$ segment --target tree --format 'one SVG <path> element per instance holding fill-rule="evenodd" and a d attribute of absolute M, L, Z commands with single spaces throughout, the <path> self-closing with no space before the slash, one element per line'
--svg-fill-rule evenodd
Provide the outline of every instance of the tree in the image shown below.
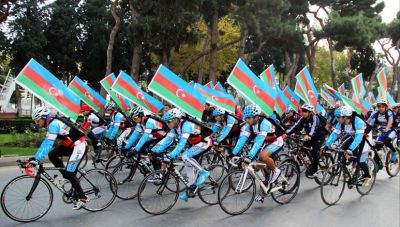
<path fill-rule="evenodd" d="M 331 85 L 333 84 L 332 78 L 330 76 L 331 70 L 330 63 L 326 59 L 330 57 L 330 50 L 323 47 L 319 47 L 316 49 L 315 60 L 315 68 L 313 76 L 314 76 L 314 81 L 317 88 L 321 88 L 324 83 Z M 341 52 L 337 52 L 335 51 L 333 56 L 336 64 L 335 71 L 335 75 L 337 75 L 336 81 L 340 84 L 345 82 L 345 78 L 344 75 L 346 66 L 346 62 L 347 62 L 345 53 Z M 347 85 L 351 85 L 348 83 L 347 81 Z"/>
<path fill-rule="evenodd" d="M 81 41 L 79 38 L 82 31 L 80 24 L 80 18 L 78 12 L 78 2 L 66 0 L 58 0 L 47 6 L 51 14 L 49 24 L 45 32 L 45 34 L 47 41 L 46 51 L 49 56 L 50 70 L 56 75 L 69 83 L 72 79 L 73 76 L 77 75 L 79 71 L 78 64 L 80 62 L 81 48 Z"/>

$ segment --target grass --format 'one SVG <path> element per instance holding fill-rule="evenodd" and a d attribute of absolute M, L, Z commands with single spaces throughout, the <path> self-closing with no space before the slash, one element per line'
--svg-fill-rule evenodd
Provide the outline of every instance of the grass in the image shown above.
<path fill-rule="evenodd" d="M 0 144 L 1 144 L 13 141 L 15 138 L 12 134 L 0 134 Z"/>
<path fill-rule="evenodd" d="M 0 154 L 3 155 L 11 155 L 26 156 L 34 155 L 37 150 L 37 148 L 27 147 L 6 147 L 0 146 Z"/>

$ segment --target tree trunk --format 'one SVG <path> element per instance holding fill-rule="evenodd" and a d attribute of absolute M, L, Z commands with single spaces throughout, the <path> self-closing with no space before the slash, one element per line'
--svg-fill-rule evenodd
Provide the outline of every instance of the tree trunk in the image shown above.
<path fill-rule="evenodd" d="M 349 47 L 347 57 L 346 68 L 346 72 L 345 74 L 348 80 L 350 81 L 352 77 L 351 74 L 352 69 L 351 68 L 351 60 L 354 53 L 354 49 L 353 47 Z"/>
<path fill-rule="evenodd" d="M 109 40 L 108 44 L 107 53 L 106 75 L 106 76 L 110 74 L 112 71 L 112 70 L 113 49 L 115 40 L 118 30 L 119 30 L 121 21 L 120 22 L 120 17 L 118 16 L 116 11 L 118 3 L 118 0 L 115 0 L 113 3 L 111 11 L 111 13 L 115 21 L 115 24 L 112 30 L 111 31 Z M 101 91 L 101 95 L 105 97 L 106 96 L 106 92 L 102 87 Z"/>
<path fill-rule="evenodd" d="M 285 55 L 285 63 L 287 71 L 286 76 L 284 80 L 284 84 L 287 85 L 288 85 L 292 88 L 294 87 L 295 83 L 296 80 L 295 80 L 294 76 L 296 72 L 300 58 L 300 54 L 296 53 L 291 57 L 289 53 L 286 50 Z M 292 58 L 294 59 L 291 59 Z"/>
<path fill-rule="evenodd" d="M 328 39 L 329 48 L 330 56 L 330 64 L 331 78 L 333 86 L 336 90 L 338 87 L 338 86 L 336 78 L 335 65 L 334 50 L 333 45 L 331 39 Z"/>
<path fill-rule="evenodd" d="M 217 54 L 218 52 L 217 48 L 218 36 L 218 16 L 216 12 L 212 17 L 209 25 L 211 30 L 210 38 L 211 44 L 211 48 L 210 63 L 210 67 L 209 80 L 213 82 L 216 82 L 217 78 L 218 68 Z"/>
<path fill-rule="evenodd" d="M 204 74 L 205 68 L 206 59 L 206 55 L 204 55 L 201 59 L 199 65 L 199 69 L 198 80 L 197 82 L 201 84 L 203 83 Z M 211 31 L 210 27 L 208 27 L 208 31 L 206 36 L 205 39 L 203 49 L 204 52 L 208 47 L 210 42 Z"/>
<path fill-rule="evenodd" d="M 392 88 L 394 98 L 397 103 L 400 98 L 400 90 L 399 86 L 400 74 L 400 66 L 398 65 L 393 65 L 393 76 L 394 80 L 393 85 L 393 90 Z"/>
<path fill-rule="evenodd" d="M 142 45 L 141 41 L 137 41 L 137 39 L 133 46 L 133 53 L 131 67 L 131 71 L 130 73 L 132 77 L 135 81 L 138 81 L 139 79 L 140 69 L 140 65 L 142 50 Z M 138 24 L 138 22 L 140 15 L 135 9 L 133 6 L 133 0 L 129 0 L 130 13 L 131 13 L 132 20 L 132 24 L 134 25 Z"/>
<path fill-rule="evenodd" d="M 20 90 L 21 88 L 20 86 L 16 84 L 15 89 L 16 101 L 17 109 L 16 107 L 17 111 L 17 115 L 18 117 L 22 117 L 23 116 L 22 109 L 22 99 Z M 32 96 L 34 95 L 32 94 L 31 94 Z"/>
<path fill-rule="evenodd" d="M 168 50 L 165 48 L 162 49 L 161 58 L 161 63 L 166 66 L 168 66 Z"/>
<path fill-rule="evenodd" d="M 240 43 L 238 50 L 238 58 L 243 58 L 245 50 L 246 41 L 248 36 L 248 31 L 247 26 L 243 25 L 243 28 L 241 29 L 240 40 L 241 38 Z"/>

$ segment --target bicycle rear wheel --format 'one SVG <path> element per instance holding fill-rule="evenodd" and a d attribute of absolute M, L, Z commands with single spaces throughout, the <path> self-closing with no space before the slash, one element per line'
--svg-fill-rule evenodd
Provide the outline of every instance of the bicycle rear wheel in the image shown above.
<path fill-rule="evenodd" d="M 107 144 L 102 144 L 102 147 L 98 150 L 99 154 L 96 154 L 96 157 L 95 162 L 96 162 L 100 163 L 102 167 L 105 167 L 108 161 L 108 160 L 112 158 L 116 152 L 115 153 L 116 148 L 115 146 Z"/>
<path fill-rule="evenodd" d="M 89 197 L 90 201 L 86 203 L 86 204 L 83 208 L 86 210 L 94 212 L 103 210 L 110 206 L 114 201 L 116 196 L 117 190 L 117 184 L 115 178 L 108 172 L 104 170 L 100 169 L 93 169 L 81 174 L 79 178 L 79 182 L 85 194 Z"/>
<path fill-rule="evenodd" d="M 222 165 L 212 165 L 206 168 L 209 171 L 210 175 L 206 181 L 202 184 L 198 190 L 198 195 L 201 200 L 205 203 L 209 205 L 214 205 L 218 203 L 218 187 L 223 178 L 227 173 L 227 168 Z"/>
<path fill-rule="evenodd" d="M 125 158 L 124 156 L 117 155 L 113 155 L 107 162 L 105 166 L 105 170 L 110 171 L 108 172 L 112 172 L 114 168 L 120 164 Z"/>
<path fill-rule="evenodd" d="M 199 157 L 198 161 L 201 166 L 219 165 L 224 165 L 224 160 L 221 154 L 214 151 L 215 150 L 211 150 L 209 151 L 204 153 Z"/>
<path fill-rule="evenodd" d="M 137 161 L 133 161 L 132 159 L 125 159 L 113 170 L 112 174 L 117 181 L 118 187 L 117 197 L 121 199 L 128 200 L 133 199 L 137 196 L 138 188 L 140 184 L 144 179 L 144 175 L 138 169 Z"/>
<path fill-rule="evenodd" d="M 247 171 L 239 170 L 235 170 L 227 175 L 222 181 L 218 189 L 218 201 L 220 206 L 222 210 L 228 214 L 233 215 L 237 215 L 241 214 L 250 208 L 254 200 L 256 193 L 256 186 L 254 177 L 250 175 Z"/>
<path fill-rule="evenodd" d="M 393 155 L 393 152 L 389 149 L 387 156 L 386 154 L 385 167 L 386 171 L 390 177 L 394 177 L 397 176 L 400 170 L 400 158 L 399 156 L 400 154 L 397 150 L 397 159 L 392 161 L 391 159 Z"/>
<path fill-rule="evenodd" d="M 322 179 L 324 175 L 324 174 L 331 165 L 333 165 L 334 161 L 332 155 L 328 153 L 324 153 L 323 156 L 320 157 L 319 162 L 319 168 L 317 176 L 314 179 L 317 184 L 321 184 L 323 182 Z M 329 180 L 329 178 L 326 179 Z"/>
<path fill-rule="evenodd" d="M 322 181 L 325 184 L 321 184 L 321 197 L 324 203 L 329 206 L 333 205 L 339 201 L 344 191 L 346 180 L 345 178 L 348 177 L 344 172 L 343 168 L 341 164 L 335 164 L 328 168 L 328 169 L 325 173 L 323 178 Z"/>
<path fill-rule="evenodd" d="M 372 158 L 367 158 L 366 162 L 368 166 L 369 171 L 371 178 L 367 181 L 369 182 L 359 182 L 356 184 L 356 188 L 359 194 L 363 195 L 367 195 L 372 189 L 374 185 L 376 178 L 376 173 L 375 168 L 376 170 L 376 165 Z M 359 173 L 361 174 L 362 170 L 360 169 Z"/>
<path fill-rule="evenodd" d="M 169 173 L 162 170 L 150 173 L 146 176 L 141 183 L 138 190 L 138 201 L 141 208 L 146 212 L 153 215 L 158 215 L 163 214 L 170 210 L 176 203 L 179 195 L 179 182 L 177 178 Z M 149 179 L 157 177 L 161 177 L 160 181 L 153 182 L 155 181 L 149 182 Z"/>
<path fill-rule="evenodd" d="M 2 209 L 7 216 L 12 219 L 19 222 L 31 222 L 39 219 L 45 215 L 49 210 L 52 204 L 53 200 L 53 192 L 49 184 L 45 180 L 41 178 L 37 179 L 27 176 L 19 176 L 10 181 L 4 188 L 1 195 L 1 205 Z M 36 180 L 37 185 L 29 200 L 27 197 L 33 187 L 35 180 Z"/>
<path fill-rule="evenodd" d="M 278 179 L 276 183 L 273 184 L 273 188 L 271 189 L 271 195 L 274 201 L 280 204 L 286 204 L 293 200 L 295 196 L 296 196 L 299 189 L 300 181 L 300 173 L 297 167 L 294 163 L 289 162 L 285 162 L 278 166 L 278 167 L 281 171 L 281 175 Z M 276 187 L 281 188 L 277 190 L 273 189 Z"/>

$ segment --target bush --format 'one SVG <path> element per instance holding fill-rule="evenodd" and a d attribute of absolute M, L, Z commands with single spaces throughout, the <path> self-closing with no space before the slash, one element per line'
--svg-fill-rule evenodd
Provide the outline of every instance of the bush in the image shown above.
<path fill-rule="evenodd" d="M 45 130 L 41 130 L 38 132 L 34 132 L 26 129 L 25 133 L 19 134 L 15 133 L 15 131 L 11 132 L 11 133 L 13 137 L 13 141 L 2 144 L 2 146 L 9 147 L 39 147 L 45 136 L 46 131 Z"/>
<path fill-rule="evenodd" d="M 36 129 L 34 123 L 31 118 L 19 118 L 15 119 L 0 119 L 0 133 L 9 133 L 14 132 L 19 133 L 23 133 L 27 130 L 35 131 Z"/>

